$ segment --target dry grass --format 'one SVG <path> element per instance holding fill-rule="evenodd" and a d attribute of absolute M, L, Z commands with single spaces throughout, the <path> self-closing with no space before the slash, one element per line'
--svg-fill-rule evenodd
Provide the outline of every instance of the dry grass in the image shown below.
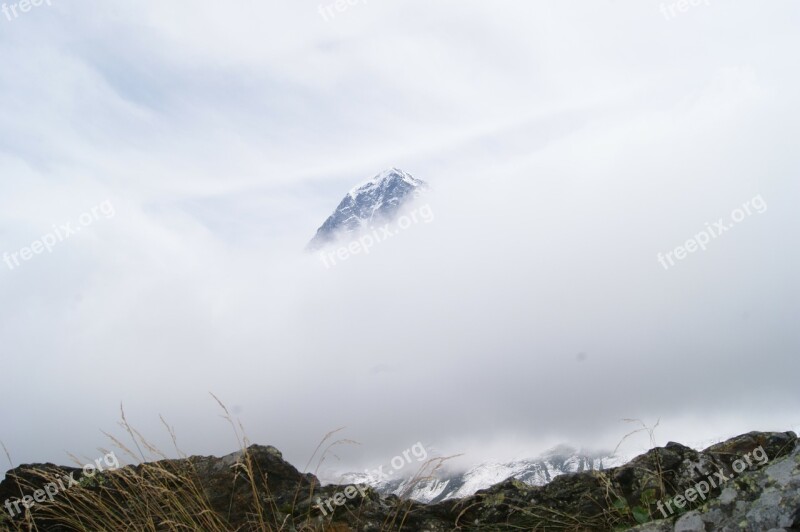
<path fill-rule="evenodd" d="M 234 526 L 227 517 L 214 509 L 210 499 L 213 495 L 201 479 L 194 461 L 179 449 L 174 429 L 161 417 L 162 422 L 169 434 L 178 460 L 170 458 L 130 425 L 122 408 L 120 424 L 129 439 L 128 443 L 108 433 L 104 433 L 126 463 L 137 464 L 83 478 L 78 484 L 59 492 L 52 501 L 38 502 L 13 521 L 0 509 L 0 530 L 27 531 L 137 531 L 158 532 L 199 531 L 210 532 L 255 531 L 262 532 L 351 530 L 347 525 L 322 516 L 308 504 L 318 486 L 298 487 L 289 506 L 279 508 L 268 487 L 266 474 L 258 470 L 242 425 L 234 420 L 223 403 L 212 394 L 236 436 L 240 454 L 234 469 L 231 491 L 244 485 L 249 496 L 246 523 Z M 315 474 L 337 446 L 358 443 L 351 440 L 333 438 L 342 428 L 325 434 L 306 465 L 305 471 L 316 460 Z M 59 469 L 50 470 L 42 469 L 31 471 L 31 479 L 16 479 L 20 495 L 29 494 L 69 472 Z M 403 524 L 412 504 L 402 499 L 381 525 L 380 530 L 395 530 Z M 427 479 L 441 466 L 445 459 L 438 458 L 426 462 L 411 484 Z M 362 501 L 337 508 L 339 518 L 346 512 L 358 522 L 364 505 Z M 298 510 L 298 503 L 305 501 L 304 510 Z M 77 465 L 80 461 L 72 456 Z"/>

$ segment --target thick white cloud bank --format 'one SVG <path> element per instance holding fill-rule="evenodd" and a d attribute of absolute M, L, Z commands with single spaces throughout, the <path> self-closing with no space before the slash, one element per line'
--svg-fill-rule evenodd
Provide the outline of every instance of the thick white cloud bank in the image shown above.
<path fill-rule="evenodd" d="M 796 148 L 800 75 L 795 67 L 800 7 L 794 2 L 701 2 L 684 10 L 649 1 L 486 2 L 362 0 L 339 10 L 334 3 L 244 1 L 229 5 L 199 0 L 89 3 L 53 1 L 26 11 L 0 12 L 0 253 L 6 253 L 0 267 L 0 439 L 18 463 L 67 460 L 64 450 L 93 458 L 108 441 L 100 430 L 117 433 L 121 402 L 132 424 L 164 448 L 170 444 L 158 414 L 175 427 L 182 449 L 191 454 L 227 454 L 237 442 L 208 392 L 215 392 L 242 422 L 251 441 L 277 446 L 301 468 L 325 433 L 339 427 L 362 446 L 342 448 L 322 469 L 375 468 L 419 440 L 442 454 L 464 453 L 463 463 L 531 456 L 556 443 L 611 448 L 631 429 L 624 417 L 657 423 L 656 441 L 701 442 L 746 431 L 800 429 L 798 255 L 800 154 Z M 431 184 L 425 203 L 435 217 L 330 268 L 301 250 L 350 187 L 393 165 Z M 722 219 L 730 228 L 692 253 L 687 242 Z M 732 224 L 733 211 L 756 198 L 759 207 Z M 631 442 L 633 452 L 648 446 L 644 436 Z M 673 253 L 666 269 L 657 254 Z"/>

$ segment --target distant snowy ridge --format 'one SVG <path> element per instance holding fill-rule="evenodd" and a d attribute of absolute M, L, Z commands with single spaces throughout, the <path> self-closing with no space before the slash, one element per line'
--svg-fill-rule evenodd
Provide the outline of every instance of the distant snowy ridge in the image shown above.
<path fill-rule="evenodd" d="M 397 168 L 392 168 L 378 174 L 371 179 L 351 189 L 333 212 L 319 228 L 306 248 L 311 251 L 317 250 L 349 233 L 355 233 L 374 224 L 390 222 L 405 203 L 414 197 L 414 193 L 427 189 L 426 183 Z"/>
<path fill-rule="evenodd" d="M 536 458 L 519 460 L 506 463 L 489 463 L 480 465 L 461 473 L 437 472 L 433 478 L 416 479 L 410 478 L 396 478 L 379 480 L 367 474 L 353 473 L 344 475 L 341 483 L 363 483 L 371 486 L 384 495 L 392 494 L 425 503 L 435 503 L 445 500 L 465 497 L 510 478 L 514 478 L 531 485 L 543 486 L 561 474 L 605 469 L 626 463 L 626 458 L 603 452 L 578 451 L 568 446 L 559 446 Z"/>

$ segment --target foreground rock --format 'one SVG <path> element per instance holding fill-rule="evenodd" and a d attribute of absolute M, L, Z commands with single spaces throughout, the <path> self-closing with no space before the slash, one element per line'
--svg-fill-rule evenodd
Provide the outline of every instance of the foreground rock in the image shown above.
<path fill-rule="evenodd" d="M 788 455 L 772 462 L 760 470 L 747 473 L 724 484 L 719 497 L 697 509 L 688 512 L 674 520 L 665 520 L 655 523 L 650 523 L 631 530 L 638 532 L 674 532 L 733 531 L 746 530 L 750 532 L 761 532 L 800 531 L 800 446 L 795 446 L 794 450 Z"/>
<path fill-rule="evenodd" d="M 273 447 L 252 446 L 245 451 L 221 458 L 203 457 L 157 462 L 108 473 L 60 494 L 54 503 L 36 504 L 24 518 L 0 520 L 8 530 L 29 530 L 33 521 L 39 530 L 61 531 L 91 529 L 84 517 L 76 521 L 75 512 L 100 512 L 131 530 L 298 530 L 375 531 L 525 530 L 677 532 L 746 530 L 755 532 L 800 530 L 800 444 L 794 433 L 751 433 L 732 439 L 699 452 L 674 442 L 652 450 L 621 467 L 560 476 L 545 486 L 535 487 L 511 479 L 466 498 L 429 505 L 383 496 L 364 486 L 321 486 L 313 475 L 300 473 Z M 80 480 L 81 470 L 48 466 L 26 466 L 10 471 L 0 486 L 0 503 L 41 486 L 44 481 L 35 472 L 72 473 Z M 86 501 L 93 501 L 102 508 L 94 508 Z M 110 524 L 98 528 L 115 529 Z"/>

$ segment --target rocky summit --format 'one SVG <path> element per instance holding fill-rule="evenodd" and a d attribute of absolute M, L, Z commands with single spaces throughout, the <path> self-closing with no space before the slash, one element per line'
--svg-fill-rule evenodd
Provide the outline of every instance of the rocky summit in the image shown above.
<path fill-rule="evenodd" d="M 348 233 L 355 233 L 376 223 L 391 221 L 402 206 L 414 196 L 414 192 L 426 190 L 427 186 L 425 182 L 400 169 L 392 168 L 378 174 L 368 181 L 350 190 L 341 201 L 336 209 L 319 228 L 307 247 L 311 251 L 319 249 Z"/>
<path fill-rule="evenodd" d="M 512 478 L 464 498 L 426 504 L 379 493 L 366 485 L 322 486 L 314 475 L 302 473 L 284 460 L 277 448 L 254 445 L 223 458 L 195 457 L 128 466 L 87 479 L 82 470 L 48 465 L 24 465 L 8 472 L 0 487 L 0 504 L 42 487 L 50 475 L 72 475 L 76 485 L 50 501 L 39 502 L 14 519 L 1 513 L 0 527 L 9 530 L 72 531 L 77 530 L 170 530 L 401 531 L 501 530 L 682 532 L 709 531 L 791 532 L 800 530 L 800 442 L 794 432 L 751 432 L 699 451 L 674 442 L 655 448 L 619 467 L 562 474 L 544 486 L 532 486 Z"/>

